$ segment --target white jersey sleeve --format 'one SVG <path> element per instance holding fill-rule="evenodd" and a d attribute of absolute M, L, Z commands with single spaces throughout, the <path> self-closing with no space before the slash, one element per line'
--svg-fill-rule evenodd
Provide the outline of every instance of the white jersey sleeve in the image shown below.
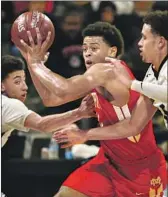
<path fill-rule="evenodd" d="M 24 122 L 28 115 L 32 113 L 32 111 L 27 108 L 22 102 L 16 99 L 5 97 L 7 96 L 2 96 L 2 125 L 7 125 L 16 129 L 23 131 L 28 131 L 29 129 L 24 127 Z"/>
<path fill-rule="evenodd" d="M 162 102 L 167 102 L 167 87 L 166 85 L 162 85 L 154 84 L 147 82 L 135 80 L 133 80 L 131 87 L 131 89 L 136 91 L 150 98 L 161 101 Z M 159 88 L 159 92 L 158 90 Z"/>
<path fill-rule="evenodd" d="M 26 132 L 30 130 L 24 126 L 24 123 L 29 114 L 34 113 L 30 110 L 28 110 L 28 108 L 20 101 L 16 99 L 9 98 L 3 95 L 2 96 L 2 108 L 1 112 L 2 116 L 2 119 L 1 124 L 2 122 L 1 130 L 2 134 L 1 135 L 1 146 L 2 148 L 7 141 L 13 130 L 16 129 L 21 131 L 25 131 Z"/>
<path fill-rule="evenodd" d="M 158 88 L 154 90 L 156 92 L 157 90 L 157 94 L 162 94 L 161 97 L 165 97 L 164 100 L 158 99 L 155 97 L 151 97 L 153 100 L 153 105 L 159 109 L 163 115 L 166 127 L 167 127 L 168 115 L 168 105 L 167 101 L 168 90 L 167 85 L 168 81 L 167 76 L 167 72 L 168 60 L 166 60 L 162 65 L 157 73 L 156 73 L 152 67 L 152 64 L 149 68 L 146 74 L 144 79 L 144 83 L 146 82 L 151 83 L 156 85 L 160 85 L 157 87 L 161 87 L 163 88 Z M 164 94 L 163 92 L 164 90 Z"/>

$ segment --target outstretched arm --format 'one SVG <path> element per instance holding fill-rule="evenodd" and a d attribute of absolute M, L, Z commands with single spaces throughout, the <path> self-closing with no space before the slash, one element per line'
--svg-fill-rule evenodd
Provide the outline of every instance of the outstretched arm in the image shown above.
<path fill-rule="evenodd" d="M 116 124 L 104 127 L 96 128 L 85 131 L 77 130 L 72 130 L 64 129 L 56 133 L 55 133 L 53 137 L 60 143 L 67 142 L 71 144 L 74 144 L 83 139 L 83 141 L 92 140 L 100 140 L 119 139 L 126 138 L 132 136 L 138 135 L 144 128 L 151 119 L 155 113 L 157 109 L 153 106 L 151 101 L 147 97 L 141 96 L 138 101 L 133 111 L 132 115 L 130 119 L 126 119 L 117 123 Z"/>
<path fill-rule="evenodd" d="M 127 73 L 123 72 L 121 61 L 116 59 L 107 57 L 106 60 L 107 61 L 112 63 L 113 65 L 113 70 L 116 75 L 116 76 L 121 82 L 127 86 L 127 88 L 134 90 L 150 98 L 158 100 L 162 102 L 167 103 L 167 98 L 168 92 L 167 87 L 166 85 L 162 85 L 154 84 L 147 82 L 143 81 L 133 80 L 129 78 Z"/>
<path fill-rule="evenodd" d="M 87 138 L 90 140 L 101 140 L 116 139 L 120 139 L 129 137 L 137 135 L 141 133 L 141 132 L 148 123 L 150 121 L 157 110 L 158 109 L 154 107 L 151 101 L 147 97 L 141 96 L 138 101 L 132 113 L 132 115 L 130 119 L 126 119 L 117 123 L 116 124 L 101 128 L 92 129 L 87 131 L 86 134 Z"/>
<path fill-rule="evenodd" d="M 29 115 L 27 117 L 24 123 L 24 126 L 28 128 L 45 132 L 52 132 L 58 129 L 62 128 L 66 125 L 68 125 L 79 120 L 83 118 L 95 117 L 94 107 L 94 103 L 93 99 L 91 95 L 87 95 L 82 101 L 80 107 L 74 110 L 70 111 L 60 114 L 50 115 L 42 117 L 34 112 L 33 112 Z"/>
<path fill-rule="evenodd" d="M 130 87 L 131 89 L 141 93 L 150 98 L 158 100 L 162 102 L 167 103 L 167 99 L 168 93 L 167 86 L 165 85 L 151 84 L 153 83 L 144 82 L 136 80 L 132 80 L 134 81 L 131 81 L 131 87 Z"/>

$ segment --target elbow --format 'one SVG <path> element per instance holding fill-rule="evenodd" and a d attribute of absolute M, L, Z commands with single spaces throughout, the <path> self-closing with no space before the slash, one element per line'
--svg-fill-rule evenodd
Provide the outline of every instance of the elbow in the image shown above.
<path fill-rule="evenodd" d="M 43 99 L 42 101 L 44 106 L 47 107 L 52 107 L 56 106 L 56 103 L 53 104 L 53 101 L 50 99 Z"/>
<path fill-rule="evenodd" d="M 132 125 L 131 128 L 131 136 L 135 136 L 140 134 L 141 132 L 136 126 Z"/>
<path fill-rule="evenodd" d="M 45 121 L 44 123 L 41 119 L 41 121 L 37 122 L 36 127 L 38 131 L 42 132 L 47 133 L 51 132 L 49 128 L 48 123 L 47 125 Z"/>
<path fill-rule="evenodd" d="M 52 107 L 51 103 L 47 100 L 44 100 L 42 101 L 44 106 L 47 107 Z"/>
<path fill-rule="evenodd" d="M 137 125 L 133 125 L 129 120 L 128 129 L 130 132 L 129 131 L 130 135 L 127 137 L 135 136 L 139 134 L 140 134 L 141 131 L 138 129 L 139 128 L 135 126 Z"/>

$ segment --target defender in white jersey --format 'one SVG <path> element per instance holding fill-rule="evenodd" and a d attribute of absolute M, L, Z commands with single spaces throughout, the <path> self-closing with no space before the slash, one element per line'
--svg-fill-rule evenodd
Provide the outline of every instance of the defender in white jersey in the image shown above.
<path fill-rule="evenodd" d="M 163 115 L 166 127 L 168 126 L 167 124 L 168 118 L 168 103 L 167 105 L 168 97 L 167 99 L 168 93 L 168 87 L 167 74 L 168 60 L 168 56 L 166 56 L 163 60 L 159 67 L 158 73 L 153 67 L 153 65 L 150 66 L 146 74 L 141 86 L 142 86 L 142 92 L 144 87 L 145 90 L 145 88 L 143 84 L 149 83 L 147 84 L 153 84 L 153 90 L 149 96 L 153 101 L 153 105 L 159 109 Z"/>
<path fill-rule="evenodd" d="M 151 64 L 147 72 L 143 81 L 131 80 L 125 72 L 123 72 L 122 65 L 120 61 L 115 59 L 110 58 L 106 58 L 106 60 L 111 62 L 114 67 L 114 72 L 117 78 L 124 83 L 127 87 L 139 92 L 144 95 L 153 100 L 153 105 L 161 111 L 163 115 L 166 127 L 167 127 L 168 115 L 168 109 L 167 105 L 168 99 L 167 75 L 168 57 L 168 30 L 167 26 L 168 22 L 168 11 L 156 11 L 148 14 L 144 19 L 144 24 L 142 30 L 142 37 L 138 44 L 139 45 L 140 53 L 143 61 L 147 63 L 151 63 Z"/>
<path fill-rule="evenodd" d="M 59 128 L 63 127 L 68 124 L 70 124 L 82 118 L 90 117 L 90 116 L 94 115 L 91 104 L 89 109 L 86 104 L 88 102 L 87 98 L 83 101 L 80 107 L 76 109 L 62 114 L 50 115 L 42 117 L 36 113 L 30 110 L 25 106 L 23 102 L 25 101 L 27 93 L 28 88 L 25 81 L 24 63 L 22 60 L 12 56 L 7 55 L 2 57 L 1 66 L 1 82 L 2 104 L 2 128 L 1 132 L 2 138 L 2 147 L 4 146 L 12 132 L 15 129 L 27 132 L 30 128 L 38 131 L 47 132 L 51 132 L 55 131 Z"/>

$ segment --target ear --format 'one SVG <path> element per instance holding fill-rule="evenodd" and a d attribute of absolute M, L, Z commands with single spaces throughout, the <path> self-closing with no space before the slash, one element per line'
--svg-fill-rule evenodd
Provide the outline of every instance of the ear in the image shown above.
<path fill-rule="evenodd" d="M 161 49 L 165 46 L 166 42 L 165 38 L 163 37 L 162 36 L 159 40 L 159 44 L 158 45 L 159 49 Z"/>
<path fill-rule="evenodd" d="M 5 90 L 5 86 L 3 82 L 1 82 L 1 91 L 4 92 L 5 92 L 6 88 Z"/>
<path fill-rule="evenodd" d="M 117 54 L 117 48 L 118 47 L 114 46 L 110 48 L 108 52 L 108 56 L 111 57 L 115 58 Z"/>

